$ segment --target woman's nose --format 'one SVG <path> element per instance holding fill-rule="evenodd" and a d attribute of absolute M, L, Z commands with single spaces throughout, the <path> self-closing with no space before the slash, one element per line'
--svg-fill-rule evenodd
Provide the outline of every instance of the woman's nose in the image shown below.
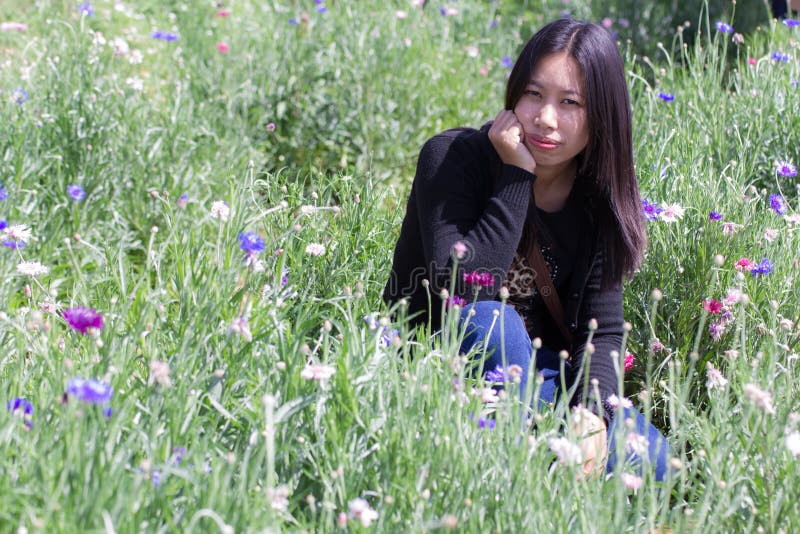
<path fill-rule="evenodd" d="M 540 110 L 538 119 L 539 126 L 543 128 L 552 129 L 556 129 L 557 125 L 557 114 L 555 109 L 552 105 L 546 104 Z"/>

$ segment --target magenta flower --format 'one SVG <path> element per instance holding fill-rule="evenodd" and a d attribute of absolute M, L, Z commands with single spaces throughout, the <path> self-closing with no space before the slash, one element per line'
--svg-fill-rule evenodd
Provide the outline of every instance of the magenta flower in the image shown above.
<path fill-rule="evenodd" d="M 793 177 L 797 175 L 797 170 L 794 164 L 788 161 L 784 160 L 779 160 L 775 165 L 777 173 L 781 176 L 786 177 Z"/>
<path fill-rule="evenodd" d="M 629 371 L 633 368 L 635 360 L 635 358 L 633 354 L 629 352 L 625 355 L 624 362 L 624 369 L 625 371 Z"/>
<path fill-rule="evenodd" d="M 477 272 L 464 273 L 463 278 L 465 283 L 482 287 L 486 287 L 494 285 L 494 277 L 490 273 L 486 272 L 481 273 Z"/>
<path fill-rule="evenodd" d="M 456 305 L 462 307 L 466 306 L 468 304 L 466 300 L 458 296 L 454 296 L 446 299 L 445 304 L 448 309 Z"/>
<path fill-rule="evenodd" d="M 63 311 L 63 317 L 72 328 L 84 334 L 85 334 L 88 328 L 93 328 L 99 330 L 103 328 L 103 316 L 93 309 L 79 306 L 67 309 Z"/>

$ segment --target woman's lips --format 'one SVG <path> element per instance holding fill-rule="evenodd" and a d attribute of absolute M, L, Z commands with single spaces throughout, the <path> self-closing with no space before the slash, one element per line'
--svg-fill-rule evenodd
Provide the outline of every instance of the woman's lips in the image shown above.
<path fill-rule="evenodd" d="M 556 148 L 561 144 L 557 142 L 543 137 L 528 134 L 526 136 L 529 143 L 533 146 L 540 149 L 547 150 L 551 150 Z"/>

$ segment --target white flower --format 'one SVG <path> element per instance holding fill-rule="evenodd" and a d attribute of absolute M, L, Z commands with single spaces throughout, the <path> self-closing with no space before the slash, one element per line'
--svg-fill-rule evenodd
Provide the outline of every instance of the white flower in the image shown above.
<path fill-rule="evenodd" d="M 31 228 L 24 224 L 19 224 L 21 225 L 16 225 L 7 227 L 4 231 L 5 235 L 10 239 L 17 242 L 23 242 L 27 243 L 31 238 Z"/>
<path fill-rule="evenodd" d="M 735 289 L 729 289 L 726 295 L 723 299 L 723 303 L 726 307 L 730 307 L 740 302 L 742 297 L 742 291 L 739 289 L 733 288 Z"/>
<path fill-rule="evenodd" d="M 626 442 L 626 450 L 632 452 L 641 457 L 645 457 L 648 453 L 649 442 L 646 437 L 635 432 L 632 432 L 627 435 Z"/>
<path fill-rule="evenodd" d="M 120 37 L 116 37 L 111 41 L 111 45 L 114 50 L 115 55 L 120 56 L 127 56 L 130 52 L 130 48 L 127 42 L 124 38 Z"/>
<path fill-rule="evenodd" d="M 779 322 L 779 326 L 783 329 L 789 331 L 793 330 L 794 324 L 791 320 L 786 318 L 782 318 Z"/>
<path fill-rule="evenodd" d="M 143 80 L 137 76 L 136 76 L 126 78 L 125 83 L 132 89 L 136 91 L 143 91 Z"/>
<path fill-rule="evenodd" d="M 134 49 L 130 54 L 129 59 L 129 63 L 134 65 L 137 64 L 141 64 L 143 60 L 143 56 L 141 52 L 137 49 Z"/>
<path fill-rule="evenodd" d="M 576 465 L 582 463 L 583 459 L 583 455 L 579 446 L 573 443 L 568 439 L 564 437 L 556 437 L 548 440 L 548 446 L 556 455 L 561 465 Z"/>
<path fill-rule="evenodd" d="M 721 389 L 725 387 L 728 383 L 727 379 L 723 376 L 721 372 L 717 369 L 709 362 L 707 365 L 707 377 L 706 386 L 708 390 L 717 389 Z"/>
<path fill-rule="evenodd" d="M 308 363 L 304 369 L 301 372 L 300 376 L 306 380 L 325 381 L 334 375 L 336 371 L 335 367 L 319 364 L 314 364 Z"/>
<path fill-rule="evenodd" d="M 794 213 L 784 216 L 785 221 L 789 224 L 792 225 L 800 225 L 800 213 Z"/>
<path fill-rule="evenodd" d="M 624 397 L 620 398 L 616 394 L 612 394 L 607 398 L 607 402 L 613 409 L 624 408 L 632 408 L 632 402 L 628 399 Z"/>
<path fill-rule="evenodd" d="M 210 210 L 211 218 L 218 219 L 222 222 L 227 222 L 229 218 L 230 214 L 230 210 L 229 205 L 225 202 L 220 200 L 212 202 Z"/>
<path fill-rule="evenodd" d="M 777 238 L 778 234 L 778 230 L 770 228 L 766 228 L 764 232 L 764 239 L 769 242 L 771 243 L 772 242 Z"/>
<path fill-rule="evenodd" d="M 325 252 L 325 246 L 321 244 L 317 243 L 309 243 L 305 249 L 305 253 L 309 255 L 319 257 L 317 256 L 322 256 Z"/>
<path fill-rule="evenodd" d="M 44 266 L 39 262 L 29 262 L 23 261 L 17 265 L 17 271 L 21 274 L 33 277 L 45 274 L 49 271 L 48 267 Z"/>
<path fill-rule="evenodd" d="M 247 316 L 240 316 L 232 321 L 228 329 L 228 334 L 235 334 L 239 335 L 249 342 L 252 341 L 252 334 L 249 327 L 249 322 Z"/>
<path fill-rule="evenodd" d="M 723 222 L 723 235 L 729 236 L 733 234 L 743 228 L 743 225 L 731 222 Z"/>
<path fill-rule="evenodd" d="M 281 485 L 276 488 L 268 488 L 266 491 L 267 496 L 270 500 L 272 509 L 281 512 L 287 511 L 289 503 L 288 498 L 290 493 L 288 487 L 285 485 Z"/>
<path fill-rule="evenodd" d="M 395 16 L 399 19 L 403 19 L 407 18 L 408 14 L 406 11 L 399 10 L 395 12 Z"/>
<path fill-rule="evenodd" d="M 305 216 L 309 216 L 313 214 L 317 211 L 316 207 L 312 205 L 302 205 L 300 209 L 300 213 Z"/>
<path fill-rule="evenodd" d="M 751 400 L 768 414 L 775 414 L 775 409 L 772 403 L 772 395 L 770 392 L 761 389 L 754 384 L 746 384 L 744 387 L 745 396 Z"/>
<path fill-rule="evenodd" d="M 155 382 L 162 386 L 167 387 L 171 387 L 170 372 L 170 368 L 167 362 L 159 361 L 152 361 L 150 364 L 151 375 L 150 376 L 149 383 L 151 384 Z"/>
<path fill-rule="evenodd" d="M 349 516 L 354 519 L 358 519 L 365 528 L 370 526 L 373 521 L 378 519 L 379 515 L 376 511 L 371 509 L 368 502 L 361 498 L 357 498 L 349 502 Z"/>
<path fill-rule="evenodd" d="M 662 211 L 659 215 L 660 219 L 668 223 L 676 222 L 684 216 L 685 212 L 684 208 L 677 204 L 671 204 L 663 207 Z"/>
<path fill-rule="evenodd" d="M 786 446 L 789 449 L 790 453 L 797 457 L 800 457 L 800 432 L 794 431 L 787 435 L 785 440 Z"/>
<path fill-rule="evenodd" d="M 492 388 L 483 388 L 481 392 L 481 399 L 483 403 L 490 403 L 499 401 L 499 397 L 496 391 Z"/>
<path fill-rule="evenodd" d="M 643 478 L 629 473 L 623 473 L 620 475 L 620 479 L 625 487 L 632 490 L 636 491 L 642 486 L 643 482 Z"/>

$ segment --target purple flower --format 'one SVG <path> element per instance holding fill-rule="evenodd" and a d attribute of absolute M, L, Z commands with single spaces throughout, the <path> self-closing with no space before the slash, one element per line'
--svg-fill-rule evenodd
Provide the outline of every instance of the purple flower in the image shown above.
<path fill-rule="evenodd" d="M 477 424 L 478 428 L 483 429 L 491 429 L 489 430 L 495 429 L 496 423 L 496 419 L 486 418 L 483 415 L 478 418 Z"/>
<path fill-rule="evenodd" d="M 756 265 L 750 272 L 753 277 L 770 274 L 774 266 L 770 260 L 764 257 L 758 265 Z"/>
<path fill-rule="evenodd" d="M 720 321 L 709 324 L 709 333 L 711 337 L 714 341 L 718 341 L 726 331 L 726 321 Z"/>
<path fill-rule="evenodd" d="M 391 344 L 393 339 L 399 335 L 399 331 L 396 329 L 389 329 L 384 327 L 383 331 L 382 340 L 384 346 L 388 348 Z"/>
<path fill-rule="evenodd" d="M 329 10 L 324 6 L 323 6 L 319 5 L 321 6 L 316 7 L 316 11 L 319 13 L 325 13 Z"/>
<path fill-rule="evenodd" d="M 6 220 L 1 220 L 0 218 L 0 231 L 5 229 L 6 227 L 7 229 L 8 224 Z"/>
<path fill-rule="evenodd" d="M 456 295 L 447 298 L 445 302 L 445 306 L 449 309 L 453 306 L 458 306 L 463 307 L 467 305 L 467 301 L 464 299 Z"/>
<path fill-rule="evenodd" d="M 88 328 L 94 328 L 100 331 L 103 327 L 103 316 L 93 309 L 79 306 L 66 309 L 62 313 L 63 317 L 72 328 L 80 332 L 85 334 Z"/>
<path fill-rule="evenodd" d="M 240 248 L 249 254 L 257 255 L 264 251 L 266 246 L 264 240 L 256 234 L 251 232 L 243 232 L 238 235 L 238 239 L 240 240 Z"/>
<path fill-rule="evenodd" d="M 663 92 L 659 92 L 657 96 L 666 102 L 670 102 L 674 100 L 675 97 L 674 94 L 670 93 Z"/>
<path fill-rule="evenodd" d="M 298 25 L 299 23 L 297 19 L 293 17 L 288 19 L 288 23 L 291 25 Z"/>
<path fill-rule="evenodd" d="M 83 187 L 79 184 L 72 184 L 67 187 L 67 193 L 74 201 L 79 202 L 85 198 L 85 191 Z"/>
<path fill-rule="evenodd" d="M 788 27 L 795 27 L 800 26 L 800 20 L 794 19 L 789 19 L 787 18 L 782 21 L 783 24 Z"/>
<path fill-rule="evenodd" d="M 776 170 L 778 174 L 784 177 L 793 177 L 797 175 L 797 170 L 795 166 L 791 162 L 783 160 L 779 160 L 776 164 Z"/>
<path fill-rule="evenodd" d="M 658 219 L 658 217 L 663 210 L 656 202 L 652 202 L 647 198 L 643 198 L 641 201 L 644 215 L 646 219 L 651 221 Z"/>
<path fill-rule="evenodd" d="M 28 100 L 29 96 L 27 92 L 22 88 L 17 88 L 12 91 L 12 100 L 18 105 L 22 105 Z"/>
<path fill-rule="evenodd" d="M 282 271 L 280 283 L 282 288 L 286 286 L 288 282 L 288 274 L 290 270 L 288 268 L 284 268 Z"/>
<path fill-rule="evenodd" d="M 69 380 L 66 391 L 67 395 L 72 396 L 83 402 L 90 404 L 101 404 L 109 402 L 113 396 L 113 389 L 108 383 L 91 379 L 87 380 L 79 377 L 74 377 Z"/>
<path fill-rule="evenodd" d="M 32 426 L 31 420 L 34 410 L 34 405 L 25 399 L 17 397 L 7 403 L 7 410 L 14 414 L 21 415 L 25 421 L 25 425 L 29 430 Z"/>
<path fill-rule="evenodd" d="M 161 478 L 161 472 L 158 470 L 153 470 L 151 474 L 151 480 L 155 488 L 159 487 Z"/>
<path fill-rule="evenodd" d="M 771 194 L 769 198 L 770 204 L 772 208 L 777 214 L 781 215 L 785 215 L 787 209 L 785 201 L 783 197 L 779 194 Z"/>
<path fill-rule="evenodd" d="M 715 26 L 718 32 L 723 33 L 732 33 L 734 32 L 734 28 L 725 22 L 719 21 L 715 23 Z"/>
<path fill-rule="evenodd" d="M 94 15 L 94 10 L 92 6 L 91 2 L 83 2 L 78 5 L 78 10 L 83 16 L 90 17 Z"/>
<path fill-rule="evenodd" d="M 788 54 L 785 54 L 780 51 L 776 51 L 772 53 L 770 57 L 774 60 L 778 62 L 788 62 L 790 58 L 789 58 Z"/>
<path fill-rule="evenodd" d="M 513 61 L 511 57 L 509 56 L 504 56 L 501 60 L 503 67 L 508 68 L 512 68 L 513 66 Z"/>
<path fill-rule="evenodd" d="M 176 466 L 180 464 L 182 460 L 183 456 L 186 452 L 186 448 L 181 446 L 174 446 L 173 449 L 173 462 Z"/>
<path fill-rule="evenodd" d="M 0 201 L 2 201 L 8 198 L 8 193 L 6 189 L 2 186 L 2 183 L 0 183 Z"/>
<path fill-rule="evenodd" d="M 504 371 L 502 366 L 497 365 L 494 370 L 487 371 L 485 375 L 486 381 L 494 383 L 503 383 L 507 378 L 508 380 L 508 375 Z"/>
<path fill-rule="evenodd" d="M 11 239 L 7 240 L 3 240 L 2 245 L 10 249 L 15 250 L 20 249 L 25 247 L 25 242 L 23 241 L 17 241 Z"/>
<path fill-rule="evenodd" d="M 712 212 L 709 212 L 709 219 L 711 220 L 718 221 L 722 219 L 722 215 L 719 213 L 714 211 L 710 211 Z"/>
<path fill-rule="evenodd" d="M 151 33 L 151 38 L 158 40 L 163 40 L 169 42 L 177 41 L 179 36 L 175 33 L 158 30 Z"/>
<path fill-rule="evenodd" d="M 177 204 L 179 208 L 183 208 L 187 205 L 188 201 L 188 195 L 184 192 L 178 199 Z"/>

